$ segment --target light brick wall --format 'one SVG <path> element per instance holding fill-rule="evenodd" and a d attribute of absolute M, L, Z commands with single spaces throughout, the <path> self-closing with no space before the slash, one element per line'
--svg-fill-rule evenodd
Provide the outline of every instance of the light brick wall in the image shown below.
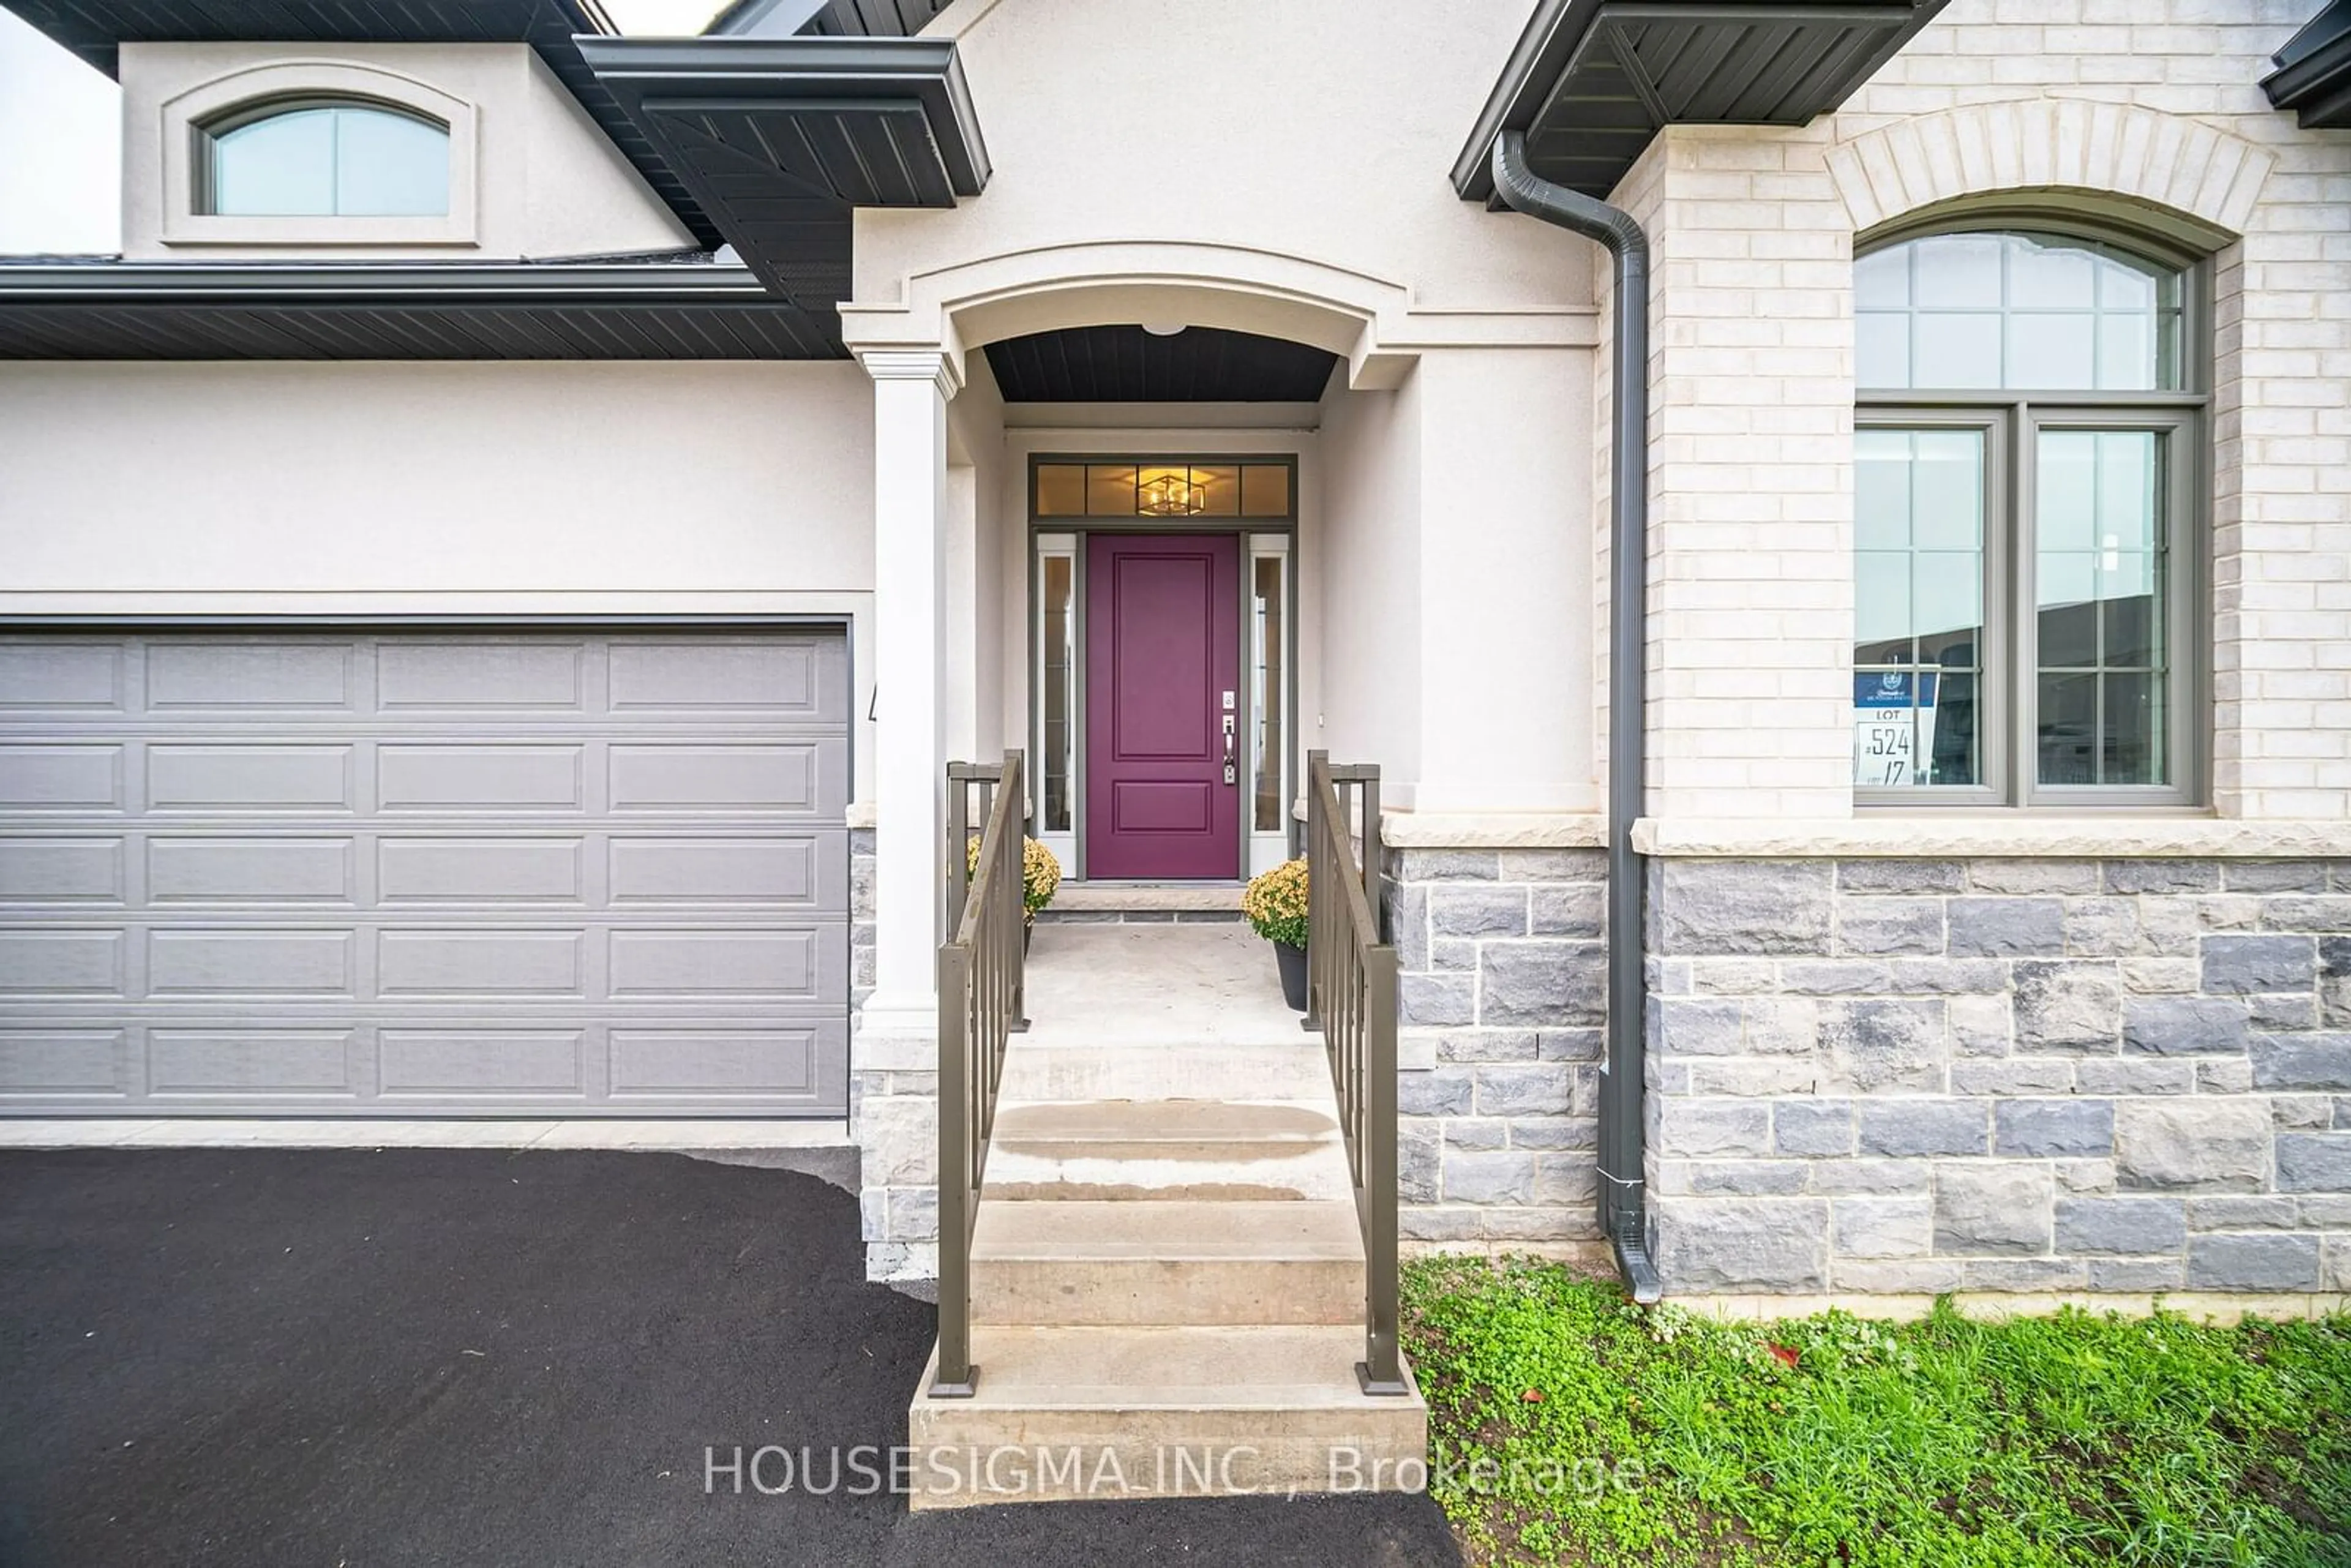
<path fill-rule="evenodd" d="M 2258 90 L 2269 57 L 2307 16 L 2307 0 L 1957 0 L 1836 115 L 1798 130 L 1677 127 L 1661 136 L 1614 193 L 1651 231 L 1657 279 L 1652 318 L 1650 811 L 1655 815 L 1829 820 L 1848 814 L 1853 235 L 1946 199 L 2006 190 L 2085 189 L 2171 208 L 2240 238 L 2217 254 L 2213 495 L 2214 804 L 2224 816 L 2351 818 L 2351 137 L 2301 131 Z"/>
<path fill-rule="evenodd" d="M 1833 819 L 1849 814 L 1853 367 L 1850 224 L 1825 168 L 1823 134 L 1673 127 L 1661 135 L 1620 188 L 1618 199 L 1644 223 L 1652 243 L 1648 783 L 1653 815 Z"/>

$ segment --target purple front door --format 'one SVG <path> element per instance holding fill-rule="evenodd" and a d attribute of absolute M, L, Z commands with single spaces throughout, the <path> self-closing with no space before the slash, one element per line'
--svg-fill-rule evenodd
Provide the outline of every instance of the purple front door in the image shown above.
<path fill-rule="evenodd" d="M 1238 538 L 1235 535 L 1133 536 L 1093 534 L 1087 551 L 1086 874 L 1092 879 L 1232 879 L 1239 873 L 1239 789 L 1227 768 L 1237 743 L 1227 731 L 1238 718 Z"/>

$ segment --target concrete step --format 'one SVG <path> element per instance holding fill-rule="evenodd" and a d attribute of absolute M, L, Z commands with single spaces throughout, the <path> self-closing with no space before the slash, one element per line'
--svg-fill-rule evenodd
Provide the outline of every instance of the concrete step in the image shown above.
<path fill-rule="evenodd" d="M 910 1441 L 918 1453 L 949 1457 L 945 1468 L 918 1466 L 911 1504 L 921 1510 L 1011 1500 L 1384 1490 L 1419 1485 L 1426 1442 L 1426 1409 L 1418 1393 L 1378 1399 L 1361 1394 L 1353 1369 L 1364 1348 L 1359 1322 L 1345 1325 L 1209 1327 L 975 1327 L 977 1392 L 970 1400 L 932 1399 L 930 1366 L 910 1407 Z"/>
<path fill-rule="evenodd" d="M 986 1196 L 992 1199 L 1334 1199 L 1352 1196 L 1351 1181 L 1333 1108 L 1327 1094 L 1322 1103 L 1140 1100 L 1007 1103 L 998 1108 L 988 1155 Z"/>
<path fill-rule="evenodd" d="M 1051 904 L 1038 915 L 1045 923 L 1161 922 L 1237 922 L 1240 920 L 1241 883 L 1086 883 L 1064 882 Z"/>
<path fill-rule="evenodd" d="M 1255 1325 L 1358 1322 L 1363 1312 L 1364 1257 L 1353 1200 L 1241 1201 L 1031 1201 L 983 1198 L 977 1212 L 970 1270 L 974 1321 L 1008 1325 L 1219 1324 Z"/>
<path fill-rule="evenodd" d="M 999 1092 L 1002 1101 L 1059 1102 L 1114 1099 L 1152 1100 L 1180 1098 L 1328 1102 L 1332 1091 L 1325 1051 L 1317 1038 L 1296 1031 L 1278 1041 L 1240 1044 L 1167 1045 L 1085 1043 L 1042 1044 L 1017 1036 L 1007 1055 Z"/>

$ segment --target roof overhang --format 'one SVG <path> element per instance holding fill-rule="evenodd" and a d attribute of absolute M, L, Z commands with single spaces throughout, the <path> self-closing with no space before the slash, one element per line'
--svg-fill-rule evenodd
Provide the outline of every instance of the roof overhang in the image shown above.
<path fill-rule="evenodd" d="M 1515 48 L 1451 172 L 1458 194 L 1492 204 L 1491 152 L 1504 131 L 1525 133 L 1529 163 L 1541 178 L 1604 198 L 1667 124 L 1800 125 L 1839 106 L 1942 9 L 1948 0 L 1543 0 Z"/>
<path fill-rule="evenodd" d="M 812 316 L 779 299 L 745 267 L 704 263 L 614 262 L 546 264 L 213 264 L 87 262 L 0 266 L 0 360 L 278 360 L 810 359 L 839 354 L 835 319 Z"/>
<path fill-rule="evenodd" d="M 262 5 L 248 0 L 0 0 L 41 31 L 108 76 L 116 75 L 120 44 L 141 42 L 528 43 L 689 231 L 705 247 L 719 245 L 721 235 L 580 57 L 574 37 L 618 32 L 598 0 L 272 0 Z"/>
<path fill-rule="evenodd" d="M 2302 129 L 2351 129 L 2351 0 L 2332 0 L 2273 57 L 2278 68 L 2261 82 L 2263 90 L 2273 108 L 2294 112 Z"/>
<path fill-rule="evenodd" d="M 850 293 L 851 216 L 855 207 L 948 207 L 982 191 L 990 173 L 987 155 L 955 44 L 948 39 L 711 37 L 689 39 L 579 38 L 576 47 L 597 78 L 750 267 L 778 291 L 808 309 L 829 308 Z"/>
<path fill-rule="evenodd" d="M 774 37 L 791 33 L 835 37 L 911 37 L 947 8 L 952 0 L 733 0 L 705 29 L 705 36 L 736 34 Z"/>

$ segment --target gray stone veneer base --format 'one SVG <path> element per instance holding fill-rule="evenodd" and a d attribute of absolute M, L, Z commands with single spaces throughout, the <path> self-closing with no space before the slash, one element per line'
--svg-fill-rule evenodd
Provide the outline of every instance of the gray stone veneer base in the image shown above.
<path fill-rule="evenodd" d="M 1596 1102 L 1605 1009 L 1604 852 L 1593 850 L 1408 850 L 1387 852 L 1385 905 L 1400 968 L 1399 1111 L 1400 1231 L 1406 1243 L 1509 1250 L 1589 1247 L 1596 1240 Z"/>
<path fill-rule="evenodd" d="M 930 1279 L 936 1274 L 936 1080 L 935 1042 L 877 1040 L 854 1028 L 854 1011 L 872 990 L 875 961 L 875 830 L 859 828 L 851 831 L 852 1010 L 851 1129 L 860 1150 L 862 1230 L 867 1251 L 867 1278 L 892 1282 Z"/>
<path fill-rule="evenodd" d="M 1648 1174 L 1656 1257 L 1668 1293 L 2337 1292 L 2351 1291 L 2351 862 L 2001 860 L 1656 860 L 1648 869 Z"/>

